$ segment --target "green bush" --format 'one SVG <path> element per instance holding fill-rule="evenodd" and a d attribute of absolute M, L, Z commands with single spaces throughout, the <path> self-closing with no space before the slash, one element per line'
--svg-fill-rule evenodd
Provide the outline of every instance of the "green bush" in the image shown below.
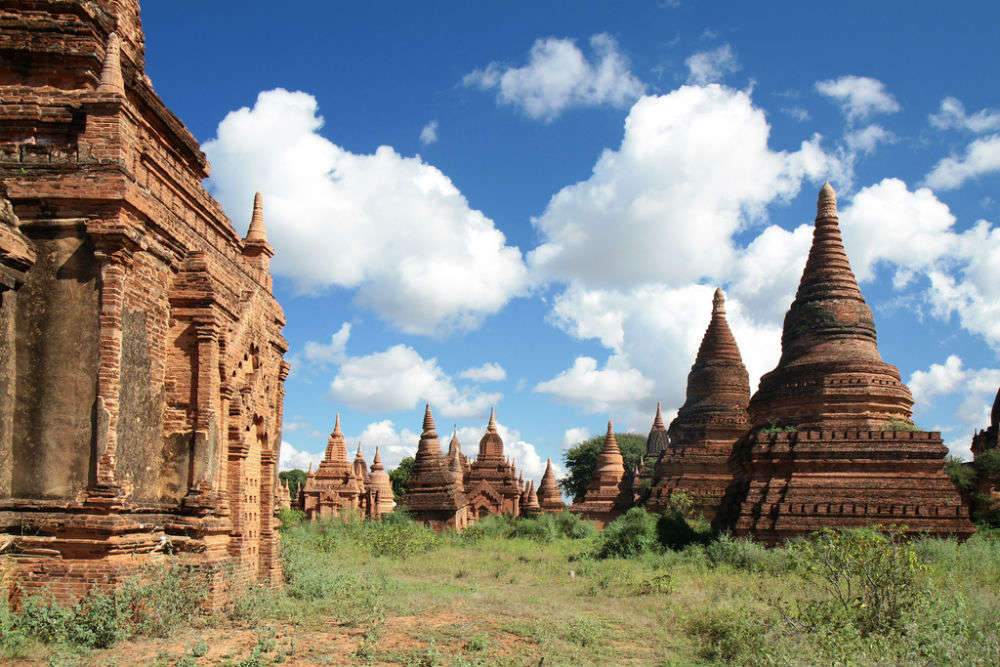
<path fill-rule="evenodd" d="M 280 528 L 283 532 L 296 528 L 305 520 L 305 514 L 303 511 L 295 509 L 280 509 L 277 515 L 281 525 Z"/>
<path fill-rule="evenodd" d="M 626 558 L 651 551 L 657 543 L 657 520 L 656 516 L 647 512 L 644 508 L 634 507 L 606 526 L 600 537 L 595 554 L 599 558 L 609 558 L 613 557 Z"/>
<path fill-rule="evenodd" d="M 789 571 L 794 568 L 794 560 L 790 558 L 785 550 L 780 548 L 770 549 L 746 537 L 734 538 L 727 534 L 723 534 L 705 544 L 704 552 L 711 567 L 727 566 L 736 570 L 777 574 Z"/>
<path fill-rule="evenodd" d="M 821 595 L 820 601 L 805 613 L 792 614 L 788 617 L 808 626 L 844 622 L 854 627 L 864 636 L 875 633 L 885 633 L 899 628 L 906 611 L 915 607 L 925 598 L 927 591 L 926 573 L 928 569 L 907 537 L 903 528 L 885 529 L 856 529 L 840 531 L 825 529 L 795 543 L 791 548 L 799 555 L 803 579 Z"/>
<path fill-rule="evenodd" d="M 200 571 L 178 564 L 164 567 L 151 568 L 142 575 L 128 580 L 112 590 L 95 590 L 72 605 L 61 605 L 45 595 L 34 595 L 25 599 L 17 611 L 11 611 L 5 604 L 0 613 L 0 643 L 6 652 L 29 639 L 46 643 L 62 643 L 88 648 L 105 648 L 132 636 L 167 636 L 198 613 L 207 593 Z"/>

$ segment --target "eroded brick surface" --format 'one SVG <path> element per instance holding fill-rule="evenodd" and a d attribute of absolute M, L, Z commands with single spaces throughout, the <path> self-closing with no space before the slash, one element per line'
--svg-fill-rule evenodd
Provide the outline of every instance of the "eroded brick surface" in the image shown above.
<path fill-rule="evenodd" d="M 66 601 L 96 585 L 110 585 L 150 563 L 173 558 L 205 567 L 217 597 L 227 569 L 237 571 L 243 581 L 280 581 L 275 511 L 285 363 L 284 314 L 273 296 L 262 200 L 256 197 L 250 235 L 242 240 L 215 200 L 201 187 L 209 166 L 194 137 L 159 99 L 144 71 L 144 42 L 137 0 L 13 0 L 0 6 L 0 277 L 0 530 L 9 541 L 23 593 L 47 588 Z"/>

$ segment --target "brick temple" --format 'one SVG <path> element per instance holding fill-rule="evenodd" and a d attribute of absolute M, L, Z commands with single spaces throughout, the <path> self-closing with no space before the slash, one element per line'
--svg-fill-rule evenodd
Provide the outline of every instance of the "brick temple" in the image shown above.
<path fill-rule="evenodd" d="M 0 311 L 0 540 L 9 542 L 16 580 L 25 594 L 47 587 L 59 600 L 70 600 L 97 585 L 111 585 L 150 563 L 176 558 L 215 571 L 213 592 L 220 592 L 222 566 L 233 564 L 244 582 L 278 583 L 281 579 L 275 511 L 287 344 L 281 333 L 285 317 L 273 294 L 263 200 L 248 201 L 249 232 L 242 239 L 217 202 L 201 186 L 210 168 L 195 138 L 161 100 L 145 73 L 144 38 L 137 0 L 9 0 L 0 9 Z"/>
<path fill-rule="evenodd" d="M 751 398 L 748 375 L 726 317 L 723 292 L 716 290 L 711 319 L 688 377 L 686 401 L 665 433 L 659 405 L 642 461 L 630 484 L 610 428 L 584 499 L 572 509 L 603 524 L 628 507 L 628 487 L 635 488 L 634 503 L 643 503 L 640 487 L 651 484 L 645 504 L 654 512 L 667 507 L 673 494 L 682 493 L 692 501 L 692 510 L 712 521 L 714 526 L 770 544 L 820 529 L 892 524 L 906 527 L 912 533 L 965 537 L 973 532 L 968 507 L 943 469 L 947 451 L 938 432 L 917 431 L 911 419 L 913 400 L 896 367 L 883 361 L 878 351 L 874 317 L 855 280 L 840 234 L 835 191 L 826 183 L 819 193 L 812 245 L 796 296 L 784 319 L 781 360 L 776 368 L 762 377 L 757 391 Z M 994 406 L 991 427 L 975 435 L 973 453 L 997 447 L 1000 407 Z M 652 475 L 646 465 L 655 457 Z"/>
<path fill-rule="evenodd" d="M 295 507 L 304 512 L 308 520 L 326 519 L 354 514 L 370 518 L 379 518 L 384 514 L 391 512 L 395 506 L 390 479 L 382 466 L 378 448 L 369 472 L 360 443 L 353 461 L 349 462 L 346 440 L 341 428 L 339 413 L 335 419 L 335 426 L 328 439 L 324 456 L 315 471 L 310 467 L 303 485 L 298 492 Z"/>
<path fill-rule="evenodd" d="M 661 452 L 654 471 L 655 482 L 646 505 L 655 510 L 665 508 L 673 493 L 684 493 L 691 502 L 691 509 L 712 521 L 732 480 L 729 465 L 734 443 L 746 433 L 748 426 L 747 408 L 750 398 L 749 377 L 726 317 L 724 293 L 718 288 L 714 295 L 711 319 L 688 377 L 686 400 L 667 431 L 668 442 Z M 657 428 L 655 421 L 651 439 Z"/>

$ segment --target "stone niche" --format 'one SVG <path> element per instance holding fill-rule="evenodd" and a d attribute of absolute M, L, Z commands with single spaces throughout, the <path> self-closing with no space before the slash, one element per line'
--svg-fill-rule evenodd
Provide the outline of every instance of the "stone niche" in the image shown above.
<path fill-rule="evenodd" d="M 144 72 L 144 39 L 137 0 L 13 0 L 0 6 L 0 263 L 0 537 L 13 561 L 15 588 L 21 595 L 44 589 L 67 602 L 97 586 L 111 585 L 149 564 L 176 558 L 205 568 L 211 587 L 210 605 L 221 599 L 229 570 L 245 582 L 278 583 L 281 578 L 275 510 L 287 344 L 281 333 L 285 317 L 273 295 L 262 198 L 255 198 L 250 229 L 243 239 L 201 184 L 208 175 L 208 163 L 191 133 L 162 103 Z"/>

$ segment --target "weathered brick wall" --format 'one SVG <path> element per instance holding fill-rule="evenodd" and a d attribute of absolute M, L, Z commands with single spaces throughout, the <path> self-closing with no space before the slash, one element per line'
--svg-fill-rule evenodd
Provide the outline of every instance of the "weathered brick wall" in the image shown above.
<path fill-rule="evenodd" d="M 13 0 L 0 7 L 0 192 L 11 203 L 19 221 L 2 227 L 0 253 L 3 287 L 0 338 L 0 389 L 14 407 L 0 409 L 0 530 L 16 537 L 14 547 L 22 582 L 29 588 L 55 584 L 69 596 L 80 593 L 83 580 L 117 580 L 161 555 L 162 544 L 209 567 L 232 563 L 250 580 L 280 581 L 274 503 L 287 344 L 281 335 L 285 317 L 272 294 L 267 241 L 245 242 L 201 184 L 209 167 L 193 136 L 159 99 L 144 72 L 144 40 L 136 0 Z M 32 265 L 11 250 L 23 237 L 36 255 Z M 116 73 L 113 43 L 120 44 L 120 78 L 102 79 L 102 71 Z"/>

